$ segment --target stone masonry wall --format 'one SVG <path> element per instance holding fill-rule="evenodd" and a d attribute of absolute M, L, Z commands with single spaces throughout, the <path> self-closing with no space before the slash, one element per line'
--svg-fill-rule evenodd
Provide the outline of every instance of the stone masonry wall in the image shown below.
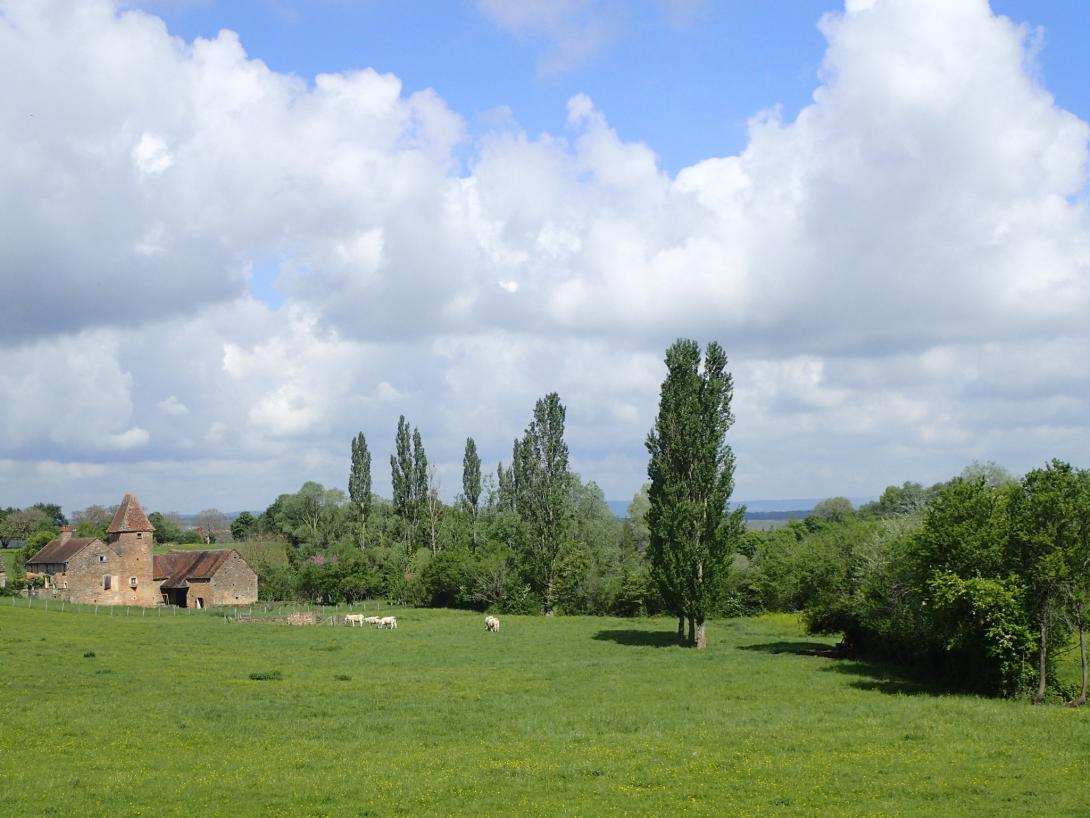
<path fill-rule="evenodd" d="M 211 581 L 213 601 L 213 605 L 249 605 L 257 602 L 258 586 L 257 575 L 235 551 L 215 574 Z"/>
<path fill-rule="evenodd" d="M 68 561 L 67 571 L 52 577 L 58 594 L 78 603 L 106 605 L 127 605 L 149 607 L 156 605 L 159 599 L 157 584 L 152 579 L 151 545 L 149 536 L 149 543 L 130 544 L 138 547 L 123 548 L 127 543 L 108 544 L 97 541 L 91 543 L 76 554 Z M 109 577 L 109 589 L 105 588 L 104 577 Z M 130 579 L 136 577 L 136 587 L 132 587 Z"/>

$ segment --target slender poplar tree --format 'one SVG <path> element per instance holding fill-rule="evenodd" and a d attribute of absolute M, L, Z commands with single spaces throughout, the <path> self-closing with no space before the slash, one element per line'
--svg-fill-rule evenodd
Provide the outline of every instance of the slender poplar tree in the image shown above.
<path fill-rule="evenodd" d="M 546 616 L 553 613 L 560 550 L 570 527 L 574 503 L 573 493 L 574 481 L 569 470 L 568 447 L 564 440 L 565 409 L 556 393 L 551 393 L 536 402 L 532 420 L 521 442 L 516 440 L 513 447 L 514 494 L 516 510 L 526 526 L 528 534 L 523 545 L 522 563 L 532 587 L 541 595 Z"/>
<path fill-rule="evenodd" d="M 427 519 L 428 515 L 429 489 L 429 473 L 428 462 L 421 435 L 418 428 L 414 427 L 412 435 L 413 451 L 412 482 L 411 491 L 414 508 L 414 530 L 418 528 L 415 523 Z M 424 545 L 426 537 L 422 526 L 416 533 L 419 545 Z"/>
<path fill-rule="evenodd" d="M 399 418 L 395 441 L 395 455 L 390 456 L 392 489 L 392 500 L 395 513 L 404 520 L 408 521 L 411 517 L 413 501 L 413 459 L 410 438 L 410 428 L 403 414 Z"/>
<path fill-rule="evenodd" d="M 362 431 L 351 442 L 351 466 L 349 478 L 349 498 L 359 513 L 362 524 L 363 540 L 366 536 L 366 528 L 372 507 L 371 455 L 364 435 Z"/>
<path fill-rule="evenodd" d="M 467 507 L 471 515 L 471 547 L 475 550 L 477 546 L 476 533 L 476 525 L 482 486 L 481 463 L 473 437 L 467 437 L 463 459 L 463 496 Z"/>
<path fill-rule="evenodd" d="M 721 575 L 728 570 L 729 557 L 742 530 L 743 509 L 728 514 L 725 508 L 733 490 L 734 456 L 724 437 L 733 422 L 730 406 L 732 386 L 725 353 L 715 341 L 708 344 L 701 367 L 700 347 L 694 340 L 678 340 L 666 352 L 667 377 L 662 383 L 658 416 L 646 442 L 649 455 L 649 509 L 647 515 L 650 537 L 648 552 L 652 574 L 668 607 L 679 617 L 679 635 L 688 619 L 688 640 L 698 648 L 706 647 L 705 624 Z"/>
<path fill-rule="evenodd" d="M 515 500 L 513 467 L 504 467 L 502 460 L 497 464 L 496 485 L 496 507 L 502 511 L 515 511 Z"/>
<path fill-rule="evenodd" d="M 482 487 L 481 464 L 474 439 L 470 436 L 466 441 L 463 459 L 463 495 L 468 508 L 474 516 L 479 509 L 479 503 Z"/>

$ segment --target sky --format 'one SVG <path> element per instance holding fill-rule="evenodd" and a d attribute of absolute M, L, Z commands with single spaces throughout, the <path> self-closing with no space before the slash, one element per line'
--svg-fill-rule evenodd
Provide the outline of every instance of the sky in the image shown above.
<path fill-rule="evenodd" d="M 1056 457 L 1090 467 L 1090 152 L 1090 4 L 1017 0 L 723 0 L 483 0 L 443 3 L 372 0 L 0 0 L 0 506 L 58 501 L 68 512 L 136 493 L 148 510 L 259 509 L 308 480 L 346 488 L 351 437 L 363 430 L 373 454 L 376 492 L 389 496 L 388 460 L 399 415 L 419 428 L 448 500 L 460 491 L 464 440 L 472 435 L 490 472 L 529 422 L 535 400 L 555 390 L 564 402 L 573 468 L 613 500 L 628 500 L 646 478 L 645 437 L 655 418 L 665 347 L 679 336 L 723 344 L 734 376 L 736 499 L 878 495 L 888 483 L 943 481 L 976 459 L 1023 472 Z"/>

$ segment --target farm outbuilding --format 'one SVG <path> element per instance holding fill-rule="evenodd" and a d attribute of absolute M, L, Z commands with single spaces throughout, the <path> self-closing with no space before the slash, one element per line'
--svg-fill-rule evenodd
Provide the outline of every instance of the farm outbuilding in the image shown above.
<path fill-rule="evenodd" d="M 151 607 L 160 604 L 172 604 L 187 607 L 252 604 L 257 599 L 257 576 L 237 552 L 232 550 L 180 552 L 153 557 L 153 528 L 135 496 L 126 493 L 108 529 L 106 541 L 96 538 L 73 538 L 71 528 L 66 526 L 59 537 L 46 545 L 25 564 L 28 577 L 42 577 L 47 593 L 78 603 Z"/>
<path fill-rule="evenodd" d="M 154 577 L 165 602 L 182 607 L 206 607 L 222 605 L 252 605 L 257 599 L 257 575 L 235 550 L 211 550 L 207 551 L 177 551 L 154 557 Z"/>

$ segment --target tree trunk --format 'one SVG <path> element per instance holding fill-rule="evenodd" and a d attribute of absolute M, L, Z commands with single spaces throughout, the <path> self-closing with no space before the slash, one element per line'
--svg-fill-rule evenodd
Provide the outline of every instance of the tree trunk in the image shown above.
<path fill-rule="evenodd" d="M 696 622 L 695 618 L 690 616 L 688 619 L 688 642 L 693 646 L 696 642 Z"/>
<path fill-rule="evenodd" d="M 1088 674 L 1086 645 L 1085 630 L 1081 622 L 1081 617 L 1080 615 L 1079 636 L 1081 667 L 1081 691 L 1079 696 L 1072 704 L 1076 706 L 1086 705 L 1088 692 Z"/>
<path fill-rule="evenodd" d="M 543 600 L 544 614 L 547 618 L 553 616 L 553 579 L 549 578 L 547 581 Z"/>
<path fill-rule="evenodd" d="M 705 649 L 706 646 L 705 622 L 702 617 L 697 624 L 695 646 L 698 649 Z"/>
<path fill-rule="evenodd" d="M 685 634 L 685 619 L 684 614 L 679 614 L 678 616 L 677 637 L 679 641 L 684 640 Z"/>
<path fill-rule="evenodd" d="M 1033 703 L 1042 703 L 1045 699 L 1047 680 L 1047 638 L 1048 634 L 1047 619 L 1047 613 L 1041 617 L 1040 630 L 1039 663 L 1039 682 L 1038 689 L 1033 699 Z"/>

